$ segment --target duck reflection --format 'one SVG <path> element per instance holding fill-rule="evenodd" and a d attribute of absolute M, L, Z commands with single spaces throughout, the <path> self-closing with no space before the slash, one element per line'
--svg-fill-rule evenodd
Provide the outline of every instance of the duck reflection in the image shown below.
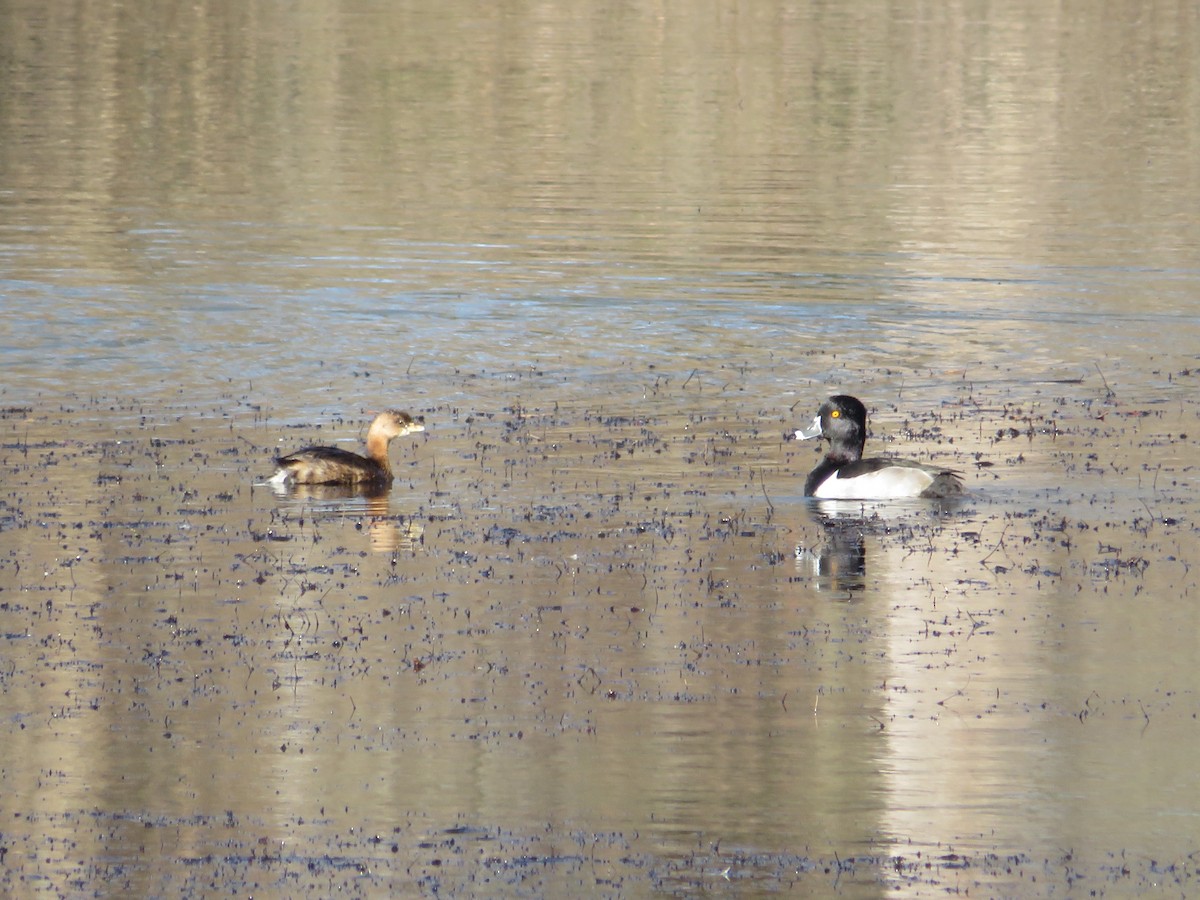
<path fill-rule="evenodd" d="M 277 496 L 302 503 L 312 504 L 313 511 L 332 516 L 352 517 L 365 513 L 365 520 L 361 528 L 367 532 L 372 550 L 381 553 L 415 549 L 423 542 L 424 526 L 412 516 L 393 514 L 390 507 L 391 484 L 365 483 L 356 485 L 342 484 L 304 484 L 288 483 L 283 485 L 273 484 Z"/>
<path fill-rule="evenodd" d="M 335 505 L 340 501 L 362 498 L 367 500 L 368 510 L 382 502 L 382 508 L 386 511 L 388 498 L 390 494 L 390 484 L 365 483 L 361 485 L 339 484 L 301 484 L 292 483 L 283 485 L 271 484 L 278 496 L 295 498 L 301 500 L 310 500 Z"/>
<path fill-rule="evenodd" d="M 818 591 L 841 594 L 845 600 L 853 600 L 856 592 L 864 590 L 867 566 L 866 561 L 865 536 L 868 532 L 878 527 L 879 518 L 877 513 L 866 513 L 863 503 L 848 501 L 820 501 L 814 505 L 814 517 L 821 528 L 818 537 L 810 544 L 798 544 L 795 551 L 797 566 L 811 578 Z"/>
<path fill-rule="evenodd" d="M 822 500 L 813 502 L 811 506 L 813 518 L 820 527 L 819 536 L 810 543 L 797 545 L 795 552 L 797 565 L 814 583 L 818 592 L 843 593 L 842 599 L 850 600 L 866 586 L 867 564 L 866 538 L 894 531 L 905 517 L 920 512 L 940 518 L 961 504 L 957 497 L 930 503 L 904 503 L 888 501 Z"/>

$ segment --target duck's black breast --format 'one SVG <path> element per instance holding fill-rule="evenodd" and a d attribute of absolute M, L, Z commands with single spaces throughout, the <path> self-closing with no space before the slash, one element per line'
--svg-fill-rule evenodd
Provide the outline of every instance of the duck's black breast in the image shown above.
<path fill-rule="evenodd" d="M 891 465 L 889 460 L 877 458 L 869 459 L 853 459 L 829 454 L 812 470 L 806 480 L 805 491 L 806 496 L 814 496 L 817 489 L 829 478 L 835 475 L 840 479 L 846 480 L 881 471 Z"/>

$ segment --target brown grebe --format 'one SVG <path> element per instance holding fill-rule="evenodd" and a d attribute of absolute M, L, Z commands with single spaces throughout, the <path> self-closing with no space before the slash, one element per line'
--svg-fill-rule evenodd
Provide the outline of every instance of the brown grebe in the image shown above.
<path fill-rule="evenodd" d="M 372 422 L 367 435 L 367 457 L 335 447 L 313 446 L 276 459 L 278 471 L 269 481 L 274 484 L 358 484 L 389 485 L 393 478 L 388 456 L 389 443 L 395 438 L 425 430 L 424 424 L 405 412 L 394 410 L 381 412 Z"/>

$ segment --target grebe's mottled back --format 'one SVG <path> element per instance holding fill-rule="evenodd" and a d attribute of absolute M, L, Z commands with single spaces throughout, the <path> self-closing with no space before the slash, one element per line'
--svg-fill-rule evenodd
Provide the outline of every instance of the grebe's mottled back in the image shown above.
<path fill-rule="evenodd" d="M 367 457 L 338 448 L 319 446 L 308 447 L 277 459 L 278 471 L 269 481 L 280 486 L 289 482 L 300 484 L 389 484 L 393 478 L 388 455 L 389 444 L 394 438 L 425 430 L 424 424 L 406 412 L 389 410 L 379 414 L 372 422 L 367 435 Z"/>

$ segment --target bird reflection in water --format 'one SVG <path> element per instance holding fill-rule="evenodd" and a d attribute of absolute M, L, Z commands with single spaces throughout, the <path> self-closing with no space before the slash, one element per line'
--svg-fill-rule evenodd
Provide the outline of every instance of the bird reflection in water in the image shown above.
<path fill-rule="evenodd" d="M 348 518 L 365 513 L 364 522 L 358 528 L 367 532 L 372 550 L 381 553 L 416 550 L 423 542 L 424 526 L 414 516 L 392 514 L 390 507 L 390 484 L 369 483 L 356 485 L 336 484 L 291 484 L 276 488 L 277 494 L 302 501 L 315 501 L 326 514 L 339 514 Z M 365 500 L 365 511 L 360 503 Z"/>
<path fill-rule="evenodd" d="M 912 519 L 905 523 L 905 514 L 910 517 L 915 513 L 932 513 L 936 520 L 953 511 L 961 504 L 960 498 L 947 498 L 933 503 L 910 504 L 887 501 L 820 500 L 812 504 L 813 519 L 821 526 L 821 535 L 809 544 L 798 545 L 795 550 L 797 565 L 813 582 L 818 592 L 843 593 L 842 599 L 851 600 L 866 587 L 867 563 L 866 538 L 870 536 L 912 534 Z"/>
<path fill-rule="evenodd" d="M 821 535 L 809 545 L 797 545 L 795 552 L 798 568 L 806 571 L 818 591 L 843 594 L 841 599 L 852 600 L 856 592 L 862 591 L 865 585 L 866 567 L 865 534 L 879 523 L 878 513 L 867 513 L 862 503 L 847 501 L 821 501 L 815 505 L 815 517 L 822 529 Z"/>

